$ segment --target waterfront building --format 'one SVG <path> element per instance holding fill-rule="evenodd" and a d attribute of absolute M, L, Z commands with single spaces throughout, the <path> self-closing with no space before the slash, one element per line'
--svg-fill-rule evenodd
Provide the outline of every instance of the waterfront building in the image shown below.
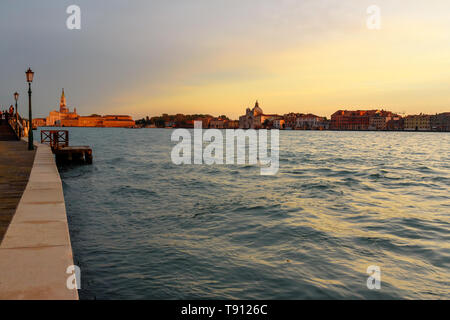
<path fill-rule="evenodd" d="M 88 116 L 80 116 L 78 119 L 78 125 L 82 127 L 99 127 L 103 126 L 103 120 L 102 116 L 93 114 L 94 115 Z"/>
<path fill-rule="evenodd" d="M 214 118 L 210 120 L 209 124 L 209 128 L 222 129 L 224 129 L 226 125 L 227 120 L 225 119 L 218 118 Z"/>
<path fill-rule="evenodd" d="M 67 105 L 64 89 L 62 89 L 62 94 L 61 94 L 59 111 L 51 111 L 45 121 L 47 126 L 72 127 L 133 127 L 135 123 L 131 116 L 125 115 L 110 115 L 102 116 L 94 114 L 90 116 L 82 116 L 78 115 L 75 107 L 72 113 Z"/>
<path fill-rule="evenodd" d="M 193 122 L 197 121 L 201 121 L 202 123 L 202 128 L 209 128 L 210 124 L 211 121 L 214 117 L 207 115 L 209 116 L 205 116 L 199 117 L 193 120 L 195 121 Z"/>
<path fill-rule="evenodd" d="M 34 118 L 33 117 L 32 122 L 33 129 L 35 129 L 39 127 L 43 127 L 46 126 L 46 118 Z"/>
<path fill-rule="evenodd" d="M 321 129 L 322 130 L 326 128 L 326 119 L 325 117 L 321 117 L 313 114 L 300 114 L 298 117 L 297 115 L 295 127 L 296 129 L 311 130 L 317 130 Z"/>
<path fill-rule="evenodd" d="M 328 120 L 325 116 L 323 121 L 319 123 L 319 128 L 317 129 L 322 130 L 329 130 L 330 128 L 330 120 Z"/>
<path fill-rule="evenodd" d="M 67 107 L 65 94 L 63 88 L 61 94 L 59 111 L 54 110 L 50 112 L 48 117 L 46 119 L 46 126 L 72 126 L 69 124 L 77 124 L 78 115 L 75 107 L 73 112 L 70 112 L 69 108 Z"/>
<path fill-rule="evenodd" d="M 359 110 L 354 111 L 342 110 L 337 110 L 331 117 L 331 129 L 336 130 L 368 130 L 369 124 L 369 118 L 367 115 L 367 111 Z"/>
<path fill-rule="evenodd" d="M 238 129 L 239 127 L 239 121 L 237 120 L 231 120 L 227 121 L 225 125 L 227 129 Z"/>
<path fill-rule="evenodd" d="M 447 113 L 442 113 L 430 116 L 430 122 L 431 130 L 436 131 L 446 132 L 450 132 L 450 112 L 445 112 Z"/>
<path fill-rule="evenodd" d="M 270 125 L 274 120 L 283 119 L 283 117 L 279 115 L 275 114 L 264 114 L 262 109 L 258 106 L 260 105 L 257 100 L 253 109 L 247 108 L 246 111 L 246 115 L 240 116 L 239 121 L 239 128 L 244 129 L 260 129 L 264 127 L 270 126 Z"/>
<path fill-rule="evenodd" d="M 283 119 L 275 119 L 272 123 L 272 127 L 275 129 L 285 129 L 286 125 L 285 127 L 285 120 Z"/>
<path fill-rule="evenodd" d="M 285 129 L 289 129 L 287 130 L 294 129 L 297 125 L 297 117 L 299 117 L 302 115 L 299 113 L 288 113 L 283 116 L 285 123 Z"/>
<path fill-rule="evenodd" d="M 381 110 L 357 110 L 353 111 L 345 110 L 337 110 L 331 117 L 330 129 L 335 130 L 386 130 L 388 121 L 396 119 L 400 119 L 401 117 L 389 111 Z"/>
<path fill-rule="evenodd" d="M 209 128 L 220 129 L 235 129 L 239 128 L 239 121 L 235 120 L 231 120 L 218 117 L 220 118 L 214 118 L 209 121 Z"/>
<path fill-rule="evenodd" d="M 430 131 L 431 129 L 431 125 L 430 121 L 431 117 L 430 115 L 418 114 L 420 115 L 410 115 L 404 118 L 404 130 L 413 131 Z"/>
<path fill-rule="evenodd" d="M 387 124 L 387 117 L 382 116 L 378 114 L 369 118 L 369 130 L 386 130 Z"/>
<path fill-rule="evenodd" d="M 394 118 L 388 121 L 387 122 L 386 126 L 386 130 L 393 131 L 397 131 L 404 130 L 404 119 L 400 117 L 398 118 Z"/>
<path fill-rule="evenodd" d="M 103 121 L 102 127 L 133 127 L 135 123 L 131 116 L 125 115 L 106 115 L 102 117 Z"/>
<path fill-rule="evenodd" d="M 387 130 L 388 126 L 387 125 L 389 121 L 397 121 L 401 119 L 401 117 L 391 112 L 382 110 L 380 111 L 377 110 L 377 112 L 369 117 L 369 130 Z"/>

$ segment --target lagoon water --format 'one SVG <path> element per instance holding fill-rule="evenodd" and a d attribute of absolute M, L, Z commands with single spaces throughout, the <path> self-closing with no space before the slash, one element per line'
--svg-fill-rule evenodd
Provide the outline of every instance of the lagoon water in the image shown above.
<path fill-rule="evenodd" d="M 89 145 L 93 147 L 94 165 L 66 167 L 60 169 L 63 185 L 75 262 L 81 267 L 82 289 L 79 296 L 84 299 L 343 299 L 450 298 L 450 133 L 291 131 L 280 132 L 280 170 L 276 176 L 261 176 L 259 167 L 247 165 L 173 165 L 169 155 L 174 144 L 170 141 L 171 129 L 154 129 L 69 128 L 71 145 Z M 372 265 L 381 267 L 381 290 L 367 289 L 367 267 Z"/>

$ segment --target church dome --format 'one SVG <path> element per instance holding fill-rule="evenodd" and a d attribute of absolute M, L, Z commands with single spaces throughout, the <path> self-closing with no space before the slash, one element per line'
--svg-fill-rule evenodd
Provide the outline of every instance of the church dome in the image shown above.
<path fill-rule="evenodd" d="M 263 111 L 259 106 L 258 100 L 257 102 L 256 100 L 255 107 L 253 108 L 253 112 L 254 116 L 257 116 L 263 114 Z"/>

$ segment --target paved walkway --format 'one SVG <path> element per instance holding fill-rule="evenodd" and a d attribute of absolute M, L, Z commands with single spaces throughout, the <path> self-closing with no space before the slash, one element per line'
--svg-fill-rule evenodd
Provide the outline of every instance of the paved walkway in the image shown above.
<path fill-rule="evenodd" d="M 32 300 L 51 299 L 78 300 L 78 294 L 75 284 L 73 255 L 71 245 L 62 184 L 51 148 L 47 145 L 37 144 L 34 162 L 27 184 L 7 231 L 0 245 L 0 300 L 15 300 L 19 299 Z"/>
<path fill-rule="evenodd" d="M 21 198 L 27 184 L 34 160 L 35 151 L 28 151 L 26 142 L 17 140 L 11 128 L 7 125 L 5 120 L 0 120 L 0 208 L 0 244 L 15 212 L 18 204 Z"/>

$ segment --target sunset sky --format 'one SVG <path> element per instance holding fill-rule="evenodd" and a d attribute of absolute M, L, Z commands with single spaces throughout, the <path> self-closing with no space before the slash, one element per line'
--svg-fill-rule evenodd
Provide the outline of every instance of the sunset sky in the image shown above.
<path fill-rule="evenodd" d="M 450 1 L 446 0 L 370 0 L 182 0 L 146 1 L 102 0 L 52 1 L 2 0 L 0 4 L 0 104 L 3 109 L 13 103 L 13 92 L 17 90 L 21 95 L 19 108 L 26 108 L 25 70 L 30 66 L 36 73 L 33 85 L 34 116 L 45 116 L 58 106 L 61 88 L 65 88 L 69 107 L 76 107 L 79 114 L 129 114 L 136 118 L 164 113 L 208 113 L 214 115 L 226 114 L 235 119 L 258 99 L 263 110 L 268 113 L 309 112 L 329 117 L 336 109 L 381 108 L 406 114 L 450 111 Z M 66 25 L 66 9 L 71 3 L 81 6 L 81 30 L 67 30 Z M 382 30 L 370 30 L 366 27 L 367 9 L 373 3 L 381 8 Z"/>

